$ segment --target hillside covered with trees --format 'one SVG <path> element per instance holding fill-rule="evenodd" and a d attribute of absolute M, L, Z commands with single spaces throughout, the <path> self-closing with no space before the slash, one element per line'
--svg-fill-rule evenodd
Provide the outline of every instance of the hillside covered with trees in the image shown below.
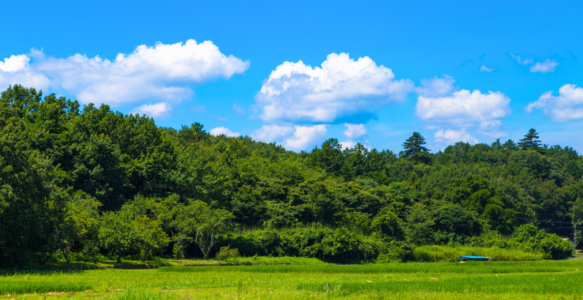
<path fill-rule="evenodd" d="M 572 247 L 560 237 L 573 237 L 573 225 L 583 225 L 583 158 L 570 147 L 544 145 L 533 128 L 521 140 L 472 145 L 460 142 L 436 153 L 431 153 L 420 134 L 415 133 L 403 143 L 403 152 L 370 150 L 360 144 L 343 151 L 337 139 L 330 139 L 310 152 L 294 153 L 274 144 L 253 141 L 250 137 L 211 136 L 199 122 L 177 129 L 158 127 L 150 117 L 116 113 L 106 105 L 81 107 L 78 102 L 50 95 L 45 97 L 39 92 L 16 85 L 3 92 L 0 101 L 0 266 L 22 265 L 33 262 L 42 264 L 55 258 L 97 260 L 104 255 L 120 260 L 128 257 L 146 259 L 156 256 L 184 258 L 214 256 L 222 245 L 237 248 L 242 255 L 293 256 L 314 257 L 333 262 L 414 260 L 412 248 L 423 245 L 462 245 L 506 248 L 542 252 L 549 258 L 563 258 L 571 255 Z"/>

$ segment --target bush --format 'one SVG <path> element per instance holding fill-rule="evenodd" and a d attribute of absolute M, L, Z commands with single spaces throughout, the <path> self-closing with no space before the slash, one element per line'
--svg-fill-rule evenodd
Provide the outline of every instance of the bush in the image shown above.
<path fill-rule="evenodd" d="M 521 225 L 516 231 L 515 236 L 517 241 L 521 243 L 521 248 L 527 250 L 538 252 L 545 252 L 545 258 L 562 259 L 569 257 L 573 252 L 573 246 L 567 241 L 565 241 L 556 234 L 549 234 L 544 229 L 538 230 L 533 224 Z"/>
<path fill-rule="evenodd" d="M 231 248 L 228 246 L 224 246 L 226 247 L 221 247 L 219 252 L 216 254 L 216 258 L 223 261 L 228 261 L 226 260 L 231 259 L 234 261 L 240 256 L 239 252 L 237 248 Z"/>

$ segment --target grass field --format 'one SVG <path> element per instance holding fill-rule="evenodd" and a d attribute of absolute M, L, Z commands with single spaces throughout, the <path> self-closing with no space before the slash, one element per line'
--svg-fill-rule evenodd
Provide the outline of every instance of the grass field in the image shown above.
<path fill-rule="evenodd" d="M 261 261 L 270 265 L 234 266 L 180 266 L 194 261 L 167 261 L 168 266 L 155 269 L 116 269 L 49 271 L 19 271 L 5 272 L 0 278 L 0 299 L 212 299 L 219 298 L 254 299 L 318 299 L 324 297 L 343 299 L 477 299 L 583 299 L 583 260 L 561 261 L 500 261 L 457 263 L 421 263 L 345 265 L 326 264 L 314 259 L 272 258 L 257 258 L 252 261 Z M 285 262 L 291 265 L 280 265 Z"/>

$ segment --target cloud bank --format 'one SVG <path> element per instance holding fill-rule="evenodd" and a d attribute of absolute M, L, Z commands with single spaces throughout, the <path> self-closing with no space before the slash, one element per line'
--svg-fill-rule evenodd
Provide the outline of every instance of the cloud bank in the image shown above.
<path fill-rule="evenodd" d="M 10 85 L 19 84 L 44 90 L 48 89 L 73 95 L 83 104 L 93 103 L 98 104 L 104 103 L 114 106 L 146 103 L 153 100 L 161 101 L 169 107 L 171 103 L 178 103 L 191 97 L 193 93 L 192 86 L 220 78 L 229 78 L 236 74 L 240 74 L 249 68 L 249 63 L 231 55 L 227 56 L 219 51 L 219 48 L 210 41 L 198 43 L 194 40 L 189 40 L 185 43 L 167 44 L 158 43 L 154 46 L 139 45 L 132 53 L 127 54 L 119 53 L 114 60 L 103 59 L 98 56 L 91 58 L 79 53 L 66 58 L 56 58 L 34 49 L 28 54 L 14 55 L 0 62 L 0 89 L 5 89 Z M 152 107 L 142 106 L 135 111 L 152 111 Z"/>
<path fill-rule="evenodd" d="M 445 74 L 444 78 L 437 78 L 422 80 L 421 85 L 417 90 L 419 94 L 417 104 L 415 108 L 416 115 L 427 123 L 429 128 L 455 127 L 461 129 L 456 131 L 451 129 L 438 131 L 434 137 L 443 141 L 456 141 L 478 142 L 466 132 L 466 128 L 477 126 L 478 133 L 493 137 L 501 137 L 507 135 L 501 128 L 501 119 L 510 113 L 509 105 L 510 99 L 501 92 L 491 92 L 483 93 L 478 90 L 471 91 L 462 89 L 457 91 L 453 85 L 454 80 Z"/>
<path fill-rule="evenodd" d="M 362 57 L 357 60 L 351 59 L 347 53 L 337 54 L 331 53 L 320 67 L 312 67 L 301 62 L 285 62 L 277 67 L 269 76 L 256 96 L 257 106 L 261 112 L 260 118 L 269 122 L 279 121 L 329 123 L 341 117 L 374 110 L 386 105 L 390 101 L 403 99 L 407 93 L 413 89 L 413 83 L 408 80 L 395 80 L 391 69 L 378 65 L 368 57 Z"/>
<path fill-rule="evenodd" d="M 561 122 L 583 118 L 583 88 L 577 86 L 573 84 L 566 84 L 559 89 L 559 96 L 554 96 L 551 91 L 547 92 L 540 96 L 538 100 L 530 103 L 525 109 L 528 113 L 532 113 L 533 109 L 541 109 L 555 121 Z"/>

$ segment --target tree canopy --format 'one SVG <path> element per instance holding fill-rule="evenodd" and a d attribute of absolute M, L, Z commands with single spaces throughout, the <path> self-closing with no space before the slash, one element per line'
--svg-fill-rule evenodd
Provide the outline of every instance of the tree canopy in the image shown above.
<path fill-rule="evenodd" d="M 309 152 L 291 153 L 278 144 L 254 141 L 249 137 L 212 136 L 198 122 L 178 129 L 158 127 L 148 116 L 120 114 L 107 106 L 81 105 L 74 101 L 15 85 L 1 94 L 0 102 L 0 266 L 44 263 L 56 257 L 84 257 L 95 262 L 106 255 L 120 261 L 126 258 L 147 259 L 154 256 L 211 257 L 223 247 L 237 248 L 241 255 L 304 256 L 339 262 L 385 258 L 396 261 L 407 260 L 414 246 L 433 244 L 493 246 L 543 251 L 555 258 L 567 256 L 570 250 L 560 237 L 572 237 L 573 231 L 561 224 L 582 224 L 583 158 L 570 147 L 543 145 L 535 129 L 531 129 L 518 145 L 512 140 L 472 145 L 460 142 L 432 154 L 426 147 L 424 137 L 416 132 L 403 143 L 403 151 L 398 155 L 388 150 L 370 149 L 361 144 L 346 149 L 334 138 Z"/>

